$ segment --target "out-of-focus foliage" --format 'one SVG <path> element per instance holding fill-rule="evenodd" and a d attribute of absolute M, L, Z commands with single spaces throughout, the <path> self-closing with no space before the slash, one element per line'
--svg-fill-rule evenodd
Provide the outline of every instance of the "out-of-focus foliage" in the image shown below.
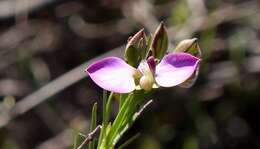
<path fill-rule="evenodd" d="M 141 130 L 141 135 L 126 148 L 157 149 L 165 148 L 200 149 L 214 148 L 218 149 L 259 148 L 260 144 L 259 116 L 260 110 L 260 76 L 260 48 L 259 29 L 260 23 L 259 2 L 255 0 L 221 0 L 217 1 L 209 0 L 101 0 L 97 1 L 75 0 L 62 0 L 58 1 L 50 0 L 1 0 L 0 5 L 0 125 L 0 148 L 7 149 L 53 148 L 57 149 L 69 148 L 73 141 L 74 130 L 87 135 L 90 124 L 91 108 L 96 101 L 98 106 L 98 124 L 102 115 L 101 90 L 85 77 L 83 69 L 75 69 L 85 62 L 105 52 L 111 52 L 114 56 L 121 52 L 112 52 L 114 48 L 121 47 L 122 51 L 129 35 L 142 28 L 146 31 L 153 31 L 160 21 L 164 21 L 168 31 L 170 45 L 168 50 L 172 50 L 183 39 L 197 38 L 203 54 L 199 77 L 197 81 L 192 88 L 188 89 L 179 88 L 158 90 L 153 96 L 154 102 L 151 107 L 144 111 L 143 115 L 121 141 L 122 142 Z M 113 101 L 112 114 L 116 111 L 118 101 Z M 40 88 L 48 86 L 38 92 Z"/>

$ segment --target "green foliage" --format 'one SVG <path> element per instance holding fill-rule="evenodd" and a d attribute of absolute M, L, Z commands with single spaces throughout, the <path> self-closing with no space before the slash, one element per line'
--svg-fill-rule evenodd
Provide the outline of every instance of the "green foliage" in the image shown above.
<path fill-rule="evenodd" d="M 78 148 L 80 145 L 84 140 L 84 138 L 87 136 L 82 136 L 81 133 L 75 130 L 74 129 L 74 133 L 73 137 L 74 135 L 73 142 L 73 146 L 72 144 L 71 149 L 78 149 Z"/>
<path fill-rule="evenodd" d="M 146 98 L 149 94 L 143 91 L 138 91 L 128 94 L 123 94 L 119 96 L 120 105 L 118 113 L 114 121 L 113 122 L 109 122 L 110 113 L 111 109 L 111 105 L 114 94 L 112 93 L 111 92 L 107 100 L 107 93 L 108 92 L 104 91 L 103 96 L 103 118 L 100 135 L 99 136 L 98 143 L 96 146 L 96 141 L 95 136 L 91 136 L 91 140 L 88 142 L 88 149 L 93 149 L 97 146 L 98 149 L 114 149 L 115 146 L 120 139 L 123 135 L 133 124 L 136 121 L 143 109 L 140 111 L 138 111 L 139 104 L 140 105 L 144 103 Z M 90 134 L 85 136 L 84 135 L 85 139 L 97 128 L 97 103 L 95 103 L 92 109 L 91 123 L 90 128 Z M 75 132 L 74 138 L 73 149 L 77 149 L 82 147 L 84 142 L 82 137 L 78 137 L 80 136 L 78 132 Z M 141 134 L 137 134 L 125 141 L 119 148 L 122 148 L 129 144 L 139 136 Z"/>

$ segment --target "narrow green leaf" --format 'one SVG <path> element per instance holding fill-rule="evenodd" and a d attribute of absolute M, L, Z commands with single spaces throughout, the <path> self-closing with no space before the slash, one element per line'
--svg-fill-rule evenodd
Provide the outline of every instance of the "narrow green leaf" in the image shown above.
<path fill-rule="evenodd" d="M 106 116 L 106 112 L 105 108 L 106 110 L 107 98 L 107 92 L 105 89 L 103 92 L 103 98 L 102 96 L 103 100 L 102 98 L 103 102 L 103 106 L 102 104 L 103 108 L 103 120 L 104 122 Z"/>
<path fill-rule="evenodd" d="M 103 102 L 103 119 L 102 126 L 100 134 L 98 141 L 98 147 L 96 148 L 100 148 L 101 144 L 103 140 L 104 135 L 106 131 L 106 126 L 104 122 L 104 121 L 106 118 L 106 104 L 107 100 L 106 102 L 107 98 L 107 92 L 105 89 L 103 92 L 103 100 L 102 98 Z"/>
<path fill-rule="evenodd" d="M 120 126 L 117 132 L 113 138 L 113 140 L 112 144 L 115 145 L 116 145 L 116 144 L 127 130 L 132 126 L 136 119 L 134 119 L 135 111 L 136 110 L 132 110 L 137 108 L 128 108 L 126 113 L 128 114 L 126 115 L 125 115 L 123 120 L 122 121 L 119 126 Z M 129 107 L 133 107 L 131 104 Z M 134 98 L 133 100 L 135 100 Z"/>
<path fill-rule="evenodd" d="M 106 128 L 105 136 L 103 137 L 107 138 L 103 140 L 102 142 L 101 149 L 108 149 L 108 141 L 109 139 L 107 137 L 109 132 L 110 132 L 111 127 L 111 123 L 108 123 L 107 127 Z"/>
<path fill-rule="evenodd" d="M 164 56 L 168 48 L 168 37 L 166 29 L 163 23 L 161 23 L 156 30 L 152 40 L 151 47 L 152 45 L 152 53 L 155 58 L 160 59 Z"/>
<path fill-rule="evenodd" d="M 90 132 L 94 130 L 97 126 L 97 104 L 96 102 L 93 106 L 92 110 L 91 123 L 90 128 Z M 97 140 L 94 139 L 89 143 L 88 148 L 89 149 L 94 149 L 95 145 L 95 141 Z"/>
<path fill-rule="evenodd" d="M 77 149 L 81 142 L 84 140 L 85 136 L 81 134 L 81 133 L 76 130 L 74 130 L 74 136 L 73 141 L 73 145 L 71 145 L 71 148 L 76 149 Z"/>
<path fill-rule="evenodd" d="M 149 95 L 150 94 L 143 91 L 135 91 L 131 100 L 131 103 L 130 101 L 128 105 L 127 103 L 127 109 L 125 111 L 124 115 L 122 117 L 121 122 L 117 125 L 116 126 L 116 130 L 114 130 L 115 132 L 109 140 L 113 141 L 112 142 L 112 146 L 114 146 L 119 140 L 122 136 L 133 124 L 136 120 L 136 118 L 135 114 L 137 110 L 138 106 L 138 105 L 142 104 L 145 100 L 145 96 Z"/>
<path fill-rule="evenodd" d="M 146 107 L 152 103 L 152 100 L 150 100 L 147 102 L 143 105 L 142 105 L 141 109 L 139 109 L 136 113 L 136 108 L 137 107 L 138 103 L 139 102 L 135 102 L 135 106 L 131 106 L 134 107 L 133 109 L 128 111 L 128 115 L 126 116 L 129 116 L 125 118 L 123 124 L 121 124 L 121 127 L 119 131 L 118 132 L 120 133 L 118 133 L 113 141 L 113 144 L 116 144 L 124 133 L 130 128 L 131 128 L 134 123 L 139 117 L 140 115 Z M 136 98 L 132 100 L 139 100 L 143 101 L 145 99 Z M 141 101 L 140 103 L 142 103 Z"/>
<path fill-rule="evenodd" d="M 129 109 L 131 102 L 133 99 L 133 94 L 129 94 L 124 103 L 122 107 L 118 113 L 117 116 L 112 125 L 110 132 L 109 132 L 107 137 L 109 142 L 108 143 L 110 146 L 112 143 L 114 138 L 120 129 L 121 128 L 120 126 L 124 119 L 126 114 L 128 113 L 128 110 L 126 109 Z"/>
<path fill-rule="evenodd" d="M 110 117 L 111 105 L 113 96 L 113 92 L 111 92 L 107 101 L 106 108 L 105 107 L 106 112 L 104 113 L 106 114 L 105 117 L 104 122 L 107 126 Z"/>
<path fill-rule="evenodd" d="M 120 110 L 125 101 L 128 96 L 128 94 L 120 94 L 119 101 L 119 110 Z"/>

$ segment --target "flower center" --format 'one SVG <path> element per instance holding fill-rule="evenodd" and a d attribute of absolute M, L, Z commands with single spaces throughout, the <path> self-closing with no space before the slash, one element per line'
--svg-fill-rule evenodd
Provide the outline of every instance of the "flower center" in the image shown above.
<path fill-rule="evenodd" d="M 151 90 L 155 81 L 154 78 L 155 71 L 156 67 L 156 63 L 154 57 L 150 57 L 146 60 L 143 60 L 139 65 L 137 71 L 140 72 L 135 74 L 139 74 L 134 76 L 140 76 L 138 77 L 134 77 L 140 82 L 138 82 L 141 88 L 147 91 Z"/>

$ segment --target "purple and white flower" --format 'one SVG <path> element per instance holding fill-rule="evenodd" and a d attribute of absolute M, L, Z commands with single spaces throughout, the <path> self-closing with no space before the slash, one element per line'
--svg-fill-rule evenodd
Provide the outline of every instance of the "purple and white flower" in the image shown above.
<path fill-rule="evenodd" d="M 99 86 L 104 89 L 112 92 L 121 93 L 128 93 L 133 91 L 136 89 L 143 89 L 149 91 L 155 86 L 167 87 L 171 87 L 179 85 L 189 79 L 196 70 L 200 61 L 200 59 L 190 54 L 186 53 L 179 52 L 177 53 L 171 53 L 164 56 L 161 61 L 157 65 L 155 59 L 151 56 L 146 60 L 142 60 L 138 67 L 139 68 L 134 68 L 121 59 L 116 57 L 108 57 L 98 61 L 90 65 L 86 70 L 91 79 Z"/>

